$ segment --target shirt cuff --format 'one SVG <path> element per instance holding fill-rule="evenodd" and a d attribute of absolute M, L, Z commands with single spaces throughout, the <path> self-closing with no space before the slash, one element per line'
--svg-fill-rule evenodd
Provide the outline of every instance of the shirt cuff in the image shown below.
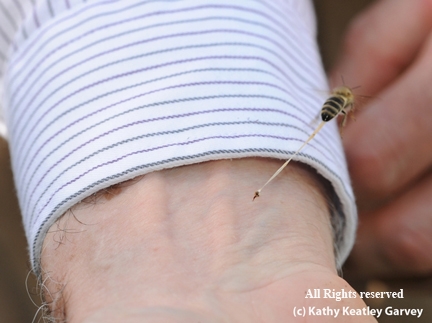
<path fill-rule="evenodd" d="M 287 159 L 314 131 L 313 121 L 321 109 L 327 84 L 315 40 L 314 24 L 310 5 L 298 8 L 289 1 L 213 1 L 209 0 L 171 1 L 136 1 L 97 1 L 77 6 L 47 21 L 24 41 L 19 42 L 9 61 L 5 78 L 6 104 L 5 112 L 16 184 L 34 269 L 38 273 L 41 248 L 46 232 L 58 217 L 79 201 L 104 188 L 146 173 L 172 167 L 218 159 L 249 157 L 253 156 Z M 311 166 L 332 184 L 335 193 L 333 201 L 336 207 L 332 222 L 336 231 L 337 264 L 341 265 L 352 248 L 356 225 L 356 208 L 336 122 L 329 122 L 295 159 Z"/>

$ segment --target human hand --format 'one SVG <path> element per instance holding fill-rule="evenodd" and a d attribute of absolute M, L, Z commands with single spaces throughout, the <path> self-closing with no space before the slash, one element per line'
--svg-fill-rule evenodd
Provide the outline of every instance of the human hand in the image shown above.
<path fill-rule="evenodd" d="M 294 163 L 270 186 L 259 200 L 252 202 L 251 197 L 256 188 L 280 165 L 279 161 L 268 159 L 239 159 L 204 163 L 164 170 L 148 174 L 138 181 L 115 190 L 112 198 L 78 206 L 61 218 L 51 229 L 44 242 L 42 257 L 42 266 L 47 298 L 54 315 L 71 323 L 154 322 L 305 322 L 305 317 L 293 318 L 293 307 L 309 306 L 339 308 L 346 306 L 361 308 L 366 306 L 359 297 L 340 300 L 304 298 L 308 289 L 353 290 L 336 272 L 329 212 L 323 186 L 315 173 L 305 167 Z M 347 316 L 341 314 L 331 322 L 377 322 L 370 316 Z M 307 317 L 307 322 L 328 322 L 329 316 Z"/>
<path fill-rule="evenodd" d="M 432 164 L 432 62 L 432 1 L 381 0 L 355 19 L 347 33 L 342 54 L 331 74 L 331 84 L 340 84 L 340 75 L 351 86 L 362 86 L 356 92 L 377 98 L 356 114 L 356 122 L 351 122 L 344 131 L 344 144 L 360 213 L 357 243 L 351 256 L 350 269 L 363 276 L 406 276 L 431 274 L 432 268 L 432 177 L 430 171 Z"/>

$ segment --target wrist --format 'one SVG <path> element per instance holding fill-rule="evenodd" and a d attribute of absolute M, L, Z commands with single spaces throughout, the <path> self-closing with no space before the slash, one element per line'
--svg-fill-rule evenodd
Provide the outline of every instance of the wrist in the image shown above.
<path fill-rule="evenodd" d="M 280 162 L 263 159 L 242 159 L 230 161 L 218 161 L 164 170 L 146 175 L 130 185 L 124 184 L 120 193 L 109 199 L 102 199 L 94 204 L 83 203 L 62 217 L 51 229 L 45 240 L 42 256 L 42 266 L 53 300 L 54 314 L 64 311 L 70 322 L 81 322 L 101 309 L 109 307 L 139 309 L 161 308 L 190 312 L 211 317 L 234 315 L 233 311 L 247 308 L 247 301 L 240 296 L 256 290 L 255 296 L 265 301 L 268 290 L 282 297 L 299 298 L 283 284 L 302 272 L 321 272 L 325 275 L 336 276 L 332 236 L 327 202 L 316 176 L 302 166 L 293 164 L 267 188 L 262 197 L 252 203 L 253 193 L 278 166 Z"/>

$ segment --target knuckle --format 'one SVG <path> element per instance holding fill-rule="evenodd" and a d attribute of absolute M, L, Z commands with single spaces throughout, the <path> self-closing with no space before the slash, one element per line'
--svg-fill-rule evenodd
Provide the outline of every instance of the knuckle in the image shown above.
<path fill-rule="evenodd" d="M 432 67 L 432 66 L 430 63 L 430 56 L 432 53 L 432 31 L 431 33 L 426 40 L 424 48 L 422 50 L 419 62 L 426 68 L 429 73 Z M 428 79 L 429 81 L 432 76 L 429 74 L 428 74 L 426 75 L 430 78 Z"/>
<path fill-rule="evenodd" d="M 421 0 L 420 3 L 422 7 L 422 12 L 427 15 L 431 20 L 432 18 L 432 0 Z"/>
<path fill-rule="evenodd" d="M 404 227 L 399 230 L 399 234 L 395 238 L 395 231 L 391 233 L 394 238 L 392 242 L 387 249 L 387 257 L 390 262 L 399 268 L 405 268 L 405 270 L 419 274 L 428 274 L 432 269 L 432 263 L 430 258 L 425 253 L 425 246 L 424 235 L 417 230 L 408 227 Z"/>
<path fill-rule="evenodd" d="M 349 24 L 346 32 L 344 38 L 343 48 L 345 52 L 350 53 L 355 52 L 360 44 L 360 46 L 367 41 L 367 35 L 368 31 L 367 24 L 369 19 L 367 15 L 361 14 L 354 18 Z"/>
<path fill-rule="evenodd" d="M 401 141 L 396 136 L 392 125 L 374 126 L 378 124 L 374 123 L 366 128 L 361 129 L 357 134 L 356 139 L 357 141 L 348 147 L 347 154 L 349 166 L 353 181 L 354 186 L 360 190 L 366 196 L 370 196 L 376 199 L 385 199 L 398 192 L 403 184 L 408 165 L 406 165 L 404 156 L 401 152 Z"/>
<path fill-rule="evenodd" d="M 348 26 L 343 45 L 343 51 L 350 56 L 355 55 L 359 50 L 378 66 L 382 64 L 399 67 L 404 65 L 404 58 L 403 51 L 394 50 L 395 44 L 393 44 L 395 38 L 390 41 L 388 38 L 390 31 L 383 22 L 383 10 L 376 5 L 356 16 Z"/>
<path fill-rule="evenodd" d="M 382 28 L 382 21 L 383 17 L 382 2 L 377 2 L 368 7 L 355 16 L 350 22 L 347 27 L 345 35 L 345 49 L 350 50 L 357 50 L 361 46 L 374 47 L 371 45 L 375 45 L 377 39 L 376 35 L 378 30 L 379 32 Z"/>
<path fill-rule="evenodd" d="M 358 188 L 362 191 L 368 193 L 367 195 L 381 196 L 386 194 L 389 189 L 389 185 L 386 180 L 385 176 L 386 170 L 386 166 L 383 162 L 383 158 L 375 151 L 370 150 L 370 151 L 361 152 L 350 158 L 349 159 L 350 168 L 354 186 Z"/>

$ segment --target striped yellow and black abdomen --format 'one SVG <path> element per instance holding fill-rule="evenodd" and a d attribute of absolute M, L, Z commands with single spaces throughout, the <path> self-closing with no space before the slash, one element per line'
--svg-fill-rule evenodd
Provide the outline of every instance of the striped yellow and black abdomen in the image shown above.
<path fill-rule="evenodd" d="M 326 100 L 321 110 L 321 117 L 323 121 L 327 122 L 333 119 L 334 118 L 345 108 L 346 104 L 346 100 L 343 96 L 337 95 L 333 95 Z"/>

